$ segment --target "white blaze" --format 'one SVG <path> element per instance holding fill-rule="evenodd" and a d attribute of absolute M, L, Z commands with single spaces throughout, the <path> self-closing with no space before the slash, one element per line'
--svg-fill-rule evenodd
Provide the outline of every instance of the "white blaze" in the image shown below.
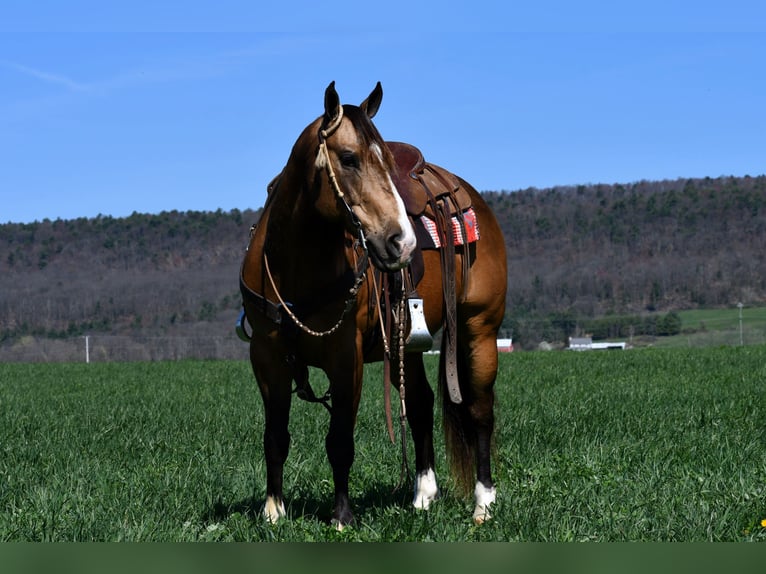
<path fill-rule="evenodd" d="M 402 232 L 400 238 L 402 253 L 402 259 L 408 259 L 416 246 L 416 238 L 414 230 L 407 215 L 404 203 L 389 173 L 387 179 L 395 200 L 397 212 L 397 222 Z M 383 162 L 383 156 L 382 151 L 377 143 L 373 143 L 370 148 L 382 164 Z"/>

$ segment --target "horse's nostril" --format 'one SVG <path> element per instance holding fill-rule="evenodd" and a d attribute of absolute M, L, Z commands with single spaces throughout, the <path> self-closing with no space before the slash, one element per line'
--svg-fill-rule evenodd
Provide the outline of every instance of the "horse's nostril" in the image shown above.
<path fill-rule="evenodd" d="M 394 234 L 388 238 L 387 245 L 387 250 L 390 255 L 397 258 L 401 255 L 402 251 L 402 247 L 401 234 Z"/>

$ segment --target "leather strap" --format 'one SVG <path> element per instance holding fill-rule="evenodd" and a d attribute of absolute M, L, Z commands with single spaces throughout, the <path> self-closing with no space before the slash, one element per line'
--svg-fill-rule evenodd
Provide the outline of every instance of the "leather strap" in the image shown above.
<path fill-rule="evenodd" d="M 244 299 L 250 302 L 254 305 L 269 319 L 279 326 L 282 322 L 282 305 L 274 302 L 249 288 L 245 282 L 242 274 L 240 271 L 240 291 Z"/>
<path fill-rule="evenodd" d="M 437 229 L 442 245 L 440 255 L 442 267 L 442 282 L 444 302 L 444 323 L 442 349 L 444 356 L 442 361 L 443 371 L 440 375 L 444 377 L 451 401 L 456 404 L 462 403 L 462 396 L 460 391 L 457 364 L 456 293 L 455 260 L 455 249 L 451 227 L 451 207 L 448 203 L 450 196 L 446 195 L 437 201 L 430 189 L 423 179 L 418 177 L 427 194 L 429 204 L 434 212 Z"/>

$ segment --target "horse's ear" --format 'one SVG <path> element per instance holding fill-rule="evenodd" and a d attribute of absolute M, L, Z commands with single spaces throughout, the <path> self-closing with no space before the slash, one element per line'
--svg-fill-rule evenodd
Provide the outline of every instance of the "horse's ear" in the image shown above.
<path fill-rule="evenodd" d="M 373 118 L 376 114 L 381 104 L 383 93 L 381 83 L 377 82 L 376 86 L 368 97 L 359 107 L 367 114 L 369 118 Z"/>
<path fill-rule="evenodd" d="M 327 126 L 333 124 L 337 119 L 341 112 L 341 106 L 339 97 L 335 89 L 335 83 L 333 80 L 326 89 L 324 100 L 325 112 L 323 122 L 323 126 Z"/>

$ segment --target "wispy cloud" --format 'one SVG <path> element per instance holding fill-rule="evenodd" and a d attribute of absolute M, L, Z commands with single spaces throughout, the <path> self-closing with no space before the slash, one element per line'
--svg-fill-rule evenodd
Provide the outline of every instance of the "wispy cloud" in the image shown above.
<path fill-rule="evenodd" d="M 236 54 L 217 54 L 209 57 L 185 61 L 168 62 L 161 64 L 117 71 L 110 75 L 88 82 L 77 81 L 67 76 L 16 62 L 0 59 L 0 66 L 48 84 L 60 86 L 73 93 L 102 94 L 121 89 L 193 79 L 209 78 L 225 74 L 239 62 Z"/>
<path fill-rule="evenodd" d="M 48 83 L 62 86 L 72 91 L 76 91 L 80 92 L 89 90 L 89 85 L 84 83 L 78 82 L 65 76 L 34 68 L 14 62 L 4 60 L 0 60 L 0 65 L 9 69 L 15 70 L 25 75 L 42 81 Z"/>

